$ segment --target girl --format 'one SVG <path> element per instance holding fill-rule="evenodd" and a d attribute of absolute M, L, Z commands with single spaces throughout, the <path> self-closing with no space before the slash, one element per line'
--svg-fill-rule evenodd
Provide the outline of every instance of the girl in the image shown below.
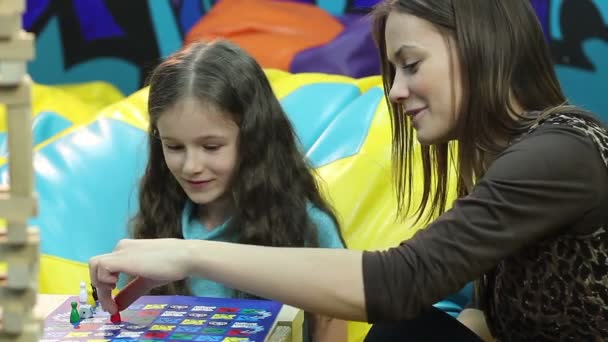
<path fill-rule="evenodd" d="M 294 131 L 260 66 L 240 48 L 226 41 L 218 41 L 208 44 L 194 44 L 170 56 L 151 73 L 148 105 L 150 117 L 149 160 L 140 185 L 139 211 L 132 221 L 132 238 L 139 239 L 175 238 L 187 240 L 225 241 L 264 246 L 345 248 L 336 218 L 330 207 L 322 197 L 310 169 L 298 148 Z M 190 277 L 153 290 L 154 294 L 190 294 L 215 297 L 241 297 L 249 295 L 201 277 Z M 314 341 L 345 341 L 347 322 L 316 317 L 312 323 Z M 202 248 L 189 256 L 193 259 L 208 252 Z"/>
<path fill-rule="evenodd" d="M 572 339 L 577 341 L 608 340 L 608 139 L 608 130 L 590 114 L 567 104 L 554 72 L 548 48 L 535 13 L 528 0 L 386 0 L 374 10 L 374 34 L 382 56 L 382 74 L 393 123 L 393 151 L 395 175 L 401 213 L 407 213 L 412 182 L 413 135 L 422 145 L 424 198 L 414 205 L 420 214 L 426 206 L 436 212 L 445 211 L 449 158 L 455 157 L 459 197 L 450 208 L 411 239 L 388 251 L 372 251 L 270 248 L 204 241 L 153 240 L 121 241 L 113 253 L 92 258 L 90 264 L 93 283 L 104 289 L 102 303 L 111 313 L 118 309 L 109 292 L 121 271 L 139 278 L 116 298 L 122 307 L 145 289 L 194 274 L 330 316 L 377 323 L 369 333 L 368 340 L 404 340 L 415 337 L 424 340 L 479 340 L 470 329 L 486 340 L 531 341 Z M 460 322 L 445 319 L 430 306 L 470 281 L 477 281 L 476 309 L 464 310 Z M 256 270 L 278 258 L 290 268 L 268 267 L 263 273 Z M 243 264 L 224 259 L 234 255 L 256 255 Z M 185 256 L 188 250 L 206 250 L 193 260 Z M 146 262 L 137 264 L 131 262 L 133 255 Z M 170 250 L 184 251 L 180 254 L 166 255 Z M 276 275 L 293 286 L 277 281 Z"/>

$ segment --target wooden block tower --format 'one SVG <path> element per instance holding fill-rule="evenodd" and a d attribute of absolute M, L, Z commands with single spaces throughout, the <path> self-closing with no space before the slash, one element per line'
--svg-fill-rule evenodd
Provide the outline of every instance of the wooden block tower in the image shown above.
<path fill-rule="evenodd" d="M 42 321 L 34 316 L 33 311 L 38 291 L 39 247 L 39 234 L 36 228 L 27 226 L 28 220 L 36 214 L 36 199 L 34 193 L 32 147 L 31 80 L 27 73 L 26 63 L 34 57 L 34 40 L 32 35 L 22 30 L 21 20 L 26 0 L 0 0 L 0 106 L 6 106 L 6 121 L 8 141 L 9 186 L 0 189 L 0 217 L 6 219 L 6 227 L 0 228 L 0 262 L 6 267 L 0 270 L 0 341 L 38 341 L 41 334 Z"/>

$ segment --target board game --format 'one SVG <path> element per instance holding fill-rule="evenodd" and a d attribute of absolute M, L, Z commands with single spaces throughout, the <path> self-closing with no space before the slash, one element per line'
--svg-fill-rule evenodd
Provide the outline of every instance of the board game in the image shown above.
<path fill-rule="evenodd" d="M 78 341 L 85 342 L 119 342 L 142 341 L 154 342 L 179 341 L 212 341 L 231 342 L 266 341 L 275 325 L 277 317 L 282 305 L 273 301 L 182 296 L 143 296 L 121 313 L 121 323 L 111 323 L 109 314 L 98 307 L 93 317 L 83 319 L 77 324 L 70 324 L 71 302 L 78 302 L 78 297 L 71 297 L 63 303 L 45 319 L 45 325 L 41 341 L 48 342 Z"/>

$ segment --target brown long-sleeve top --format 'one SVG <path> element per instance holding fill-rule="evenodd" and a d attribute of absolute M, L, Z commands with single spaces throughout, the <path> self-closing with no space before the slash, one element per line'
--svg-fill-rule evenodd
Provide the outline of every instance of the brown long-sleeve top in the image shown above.
<path fill-rule="evenodd" d="M 365 252 L 363 258 L 363 273 L 368 321 L 373 322 L 413 318 L 426 308 L 488 273 L 503 277 L 492 279 L 497 320 L 494 327 L 508 335 L 519 329 L 526 331 L 526 336 L 549 337 L 544 330 L 565 333 L 561 326 L 579 312 L 589 314 L 591 322 L 582 322 L 593 337 L 593 329 L 608 329 L 608 232 L 608 135 L 604 129 L 596 126 L 592 133 L 585 120 L 562 117 L 548 120 L 510 146 L 498 156 L 467 197 L 456 200 L 452 208 L 412 238 L 387 251 Z M 596 303 L 600 306 L 592 310 L 586 307 L 587 303 Z M 581 268 L 589 268 L 589 272 L 579 275 Z M 550 292 L 557 285 L 564 288 Z"/>

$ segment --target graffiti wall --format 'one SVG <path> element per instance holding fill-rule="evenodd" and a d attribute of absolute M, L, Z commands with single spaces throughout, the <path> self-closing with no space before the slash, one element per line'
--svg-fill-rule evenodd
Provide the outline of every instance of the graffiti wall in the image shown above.
<path fill-rule="evenodd" d="M 47 84 L 71 83 L 92 80 L 104 80 L 116 85 L 126 96 L 144 85 L 147 74 L 161 59 L 182 46 L 186 42 L 202 38 L 225 36 L 234 40 L 255 56 L 263 66 L 297 72 L 315 71 L 361 77 L 379 73 L 377 58 L 369 32 L 369 24 L 365 15 L 377 0 L 176 0 L 28 0 L 28 10 L 23 19 L 24 28 L 37 34 L 37 58 L 28 65 L 36 82 Z M 608 97 L 604 95 L 608 78 L 608 0 L 530 0 L 535 7 L 554 55 L 558 76 L 571 101 L 599 113 L 608 120 Z"/>

